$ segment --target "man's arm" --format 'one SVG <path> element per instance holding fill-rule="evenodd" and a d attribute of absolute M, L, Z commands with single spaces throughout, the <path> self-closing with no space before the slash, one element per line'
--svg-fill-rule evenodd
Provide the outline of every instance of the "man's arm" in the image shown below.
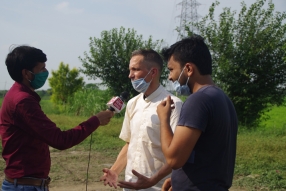
<path fill-rule="evenodd" d="M 181 167 L 185 164 L 189 157 L 195 145 L 201 134 L 200 130 L 194 128 L 182 126 L 177 126 L 177 127 L 173 136 L 172 130 L 170 126 L 170 116 L 172 108 L 171 106 L 172 102 L 170 97 L 168 96 L 167 100 L 162 102 L 157 108 L 157 112 L 161 123 L 161 138 L 162 150 L 166 159 L 168 163 L 172 169 L 177 169 Z"/>
<path fill-rule="evenodd" d="M 17 104 L 15 114 L 15 125 L 23 130 L 28 133 L 38 137 L 42 141 L 50 146 L 60 150 L 68 149 L 69 148 L 80 143 L 101 125 L 107 125 L 114 114 L 112 111 L 102 111 L 91 117 L 77 126 L 71 129 L 63 131 L 53 122 L 45 115 L 40 106 L 34 99 L 27 98 L 22 100 Z"/>
<path fill-rule="evenodd" d="M 122 188 L 134 189 L 137 190 L 142 189 L 149 188 L 153 186 L 158 183 L 158 182 L 169 174 L 171 173 L 171 167 L 167 164 L 166 164 L 162 166 L 159 171 L 151 177 L 150 178 L 146 177 L 134 170 L 132 170 L 132 173 L 138 178 L 136 182 L 119 181 L 118 186 L 120 186 Z"/>
<path fill-rule="evenodd" d="M 104 174 L 103 175 L 100 179 L 102 181 L 104 181 L 104 185 L 108 185 L 107 184 L 111 187 L 113 186 L 113 187 L 117 188 L 117 183 L 118 177 L 121 171 L 126 167 L 127 161 L 127 154 L 129 143 L 126 143 L 123 147 L 118 155 L 116 160 L 112 167 L 110 169 L 104 168 L 106 169 L 103 169 Z"/>

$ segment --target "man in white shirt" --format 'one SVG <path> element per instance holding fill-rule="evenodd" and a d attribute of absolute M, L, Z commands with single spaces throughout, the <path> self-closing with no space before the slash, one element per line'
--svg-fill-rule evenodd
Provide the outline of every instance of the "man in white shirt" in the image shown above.
<path fill-rule="evenodd" d="M 179 118 L 182 105 L 182 101 L 165 90 L 160 83 L 159 79 L 163 68 L 163 61 L 160 55 L 155 50 L 137 50 L 132 53 L 129 68 L 130 72 L 129 77 L 135 90 L 139 92 L 140 94 L 132 98 L 127 104 L 123 126 L 119 137 L 126 142 L 125 146 L 121 150 L 113 166 L 109 169 L 103 169 L 104 174 L 101 178 L 104 182 L 104 184 L 115 187 L 120 186 L 126 191 L 131 190 L 154 191 L 160 190 L 166 178 L 170 177 L 171 169 L 167 164 L 161 148 L 160 135 L 160 122 L 156 111 L 159 104 L 169 95 L 170 95 L 173 101 L 173 109 L 171 114 L 170 123 L 173 130 L 174 131 Z M 125 167 L 125 181 L 120 181 L 117 185 L 118 176 Z"/>

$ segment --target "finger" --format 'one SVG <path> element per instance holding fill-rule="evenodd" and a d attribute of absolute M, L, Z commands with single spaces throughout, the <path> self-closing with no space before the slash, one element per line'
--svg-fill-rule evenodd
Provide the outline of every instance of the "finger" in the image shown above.
<path fill-rule="evenodd" d="M 111 182 L 108 182 L 108 184 L 111 188 L 113 185 Z"/>
<path fill-rule="evenodd" d="M 116 183 L 112 183 L 113 187 L 117 189 L 117 184 Z"/>
<path fill-rule="evenodd" d="M 122 188 L 132 188 L 130 186 L 130 182 L 123 181 L 119 181 L 117 185 L 118 186 Z"/>
<path fill-rule="evenodd" d="M 105 181 L 106 179 L 106 177 L 102 176 L 100 179 L 100 181 Z"/>
<path fill-rule="evenodd" d="M 107 168 L 105 168 L 101 170 L 105 173 L 108 173 L 109 171 L 109 169 Z"/>
<path fill-rule="evenodd" d="M 133 168 L 132 173 L 137 177 L 141 177 L 142 175 L 135 170 Z"/>
<path fill-rule="evenodd" d="M 158 105 L 165 106 L 166 104 L 166 100 L 162 100 L 160 104 Z"/>
<path fill-rule="evenodd" d="M 170 106 L 172 103 L 171 97 L 169 96 L 167 96 L 166 102 L 166 106 Z"/>

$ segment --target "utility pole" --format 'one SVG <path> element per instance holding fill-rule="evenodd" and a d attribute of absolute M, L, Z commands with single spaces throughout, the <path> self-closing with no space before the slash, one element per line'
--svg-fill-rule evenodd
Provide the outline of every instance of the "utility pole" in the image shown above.
<path fill-rule="evenodd" d="M 180 40 L 188 35 L 188 34 L 185 29 L 185 26 L 189 26 L 191 32 L 193 33 L 197 33 L 197 32 L 196 28 L 190 23 L 197 23 L 199 19 L 200 16 L 197 13 L 197 7 L 201 5 L 200 3 L 199 3 L 195 0 L 182 0 L 181 2 L 177 4 L 177 6 L 181 6 L 181 14 L 176 17 L 180 18 L 180 26 L 176 29 L 178 29 L 178 35 L 177 40 Z"/>

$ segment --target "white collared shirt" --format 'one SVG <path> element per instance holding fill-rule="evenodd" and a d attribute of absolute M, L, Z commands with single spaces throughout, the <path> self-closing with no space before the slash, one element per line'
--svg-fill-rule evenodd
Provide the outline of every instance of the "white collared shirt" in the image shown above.
<path fill-rule="evenodd" d="M 170 123 L 173 133 L 178 122 L 182 105 L 182 101 L 164 89 L 164 87 L 160 85 L 158 89 L 149 96 L 144 99 L 144 94 L 142 93 L 133 98 L 127 103 L 125 115 L 121 132 L 119 137 L 123 140 L 129 143 L 127 155 L 127 164 L 125 172 L 125 181 L 137 182 L 137 177 L 132 174 L 132 169 L 147 177 L 152 177 L 166 162 L 164 155 L 161 148 L 160 133 L 160 122 L 156 112 L 158 104 L 160 104 L 163 99 L 164 101 L 169 94 L 174 101 L 175 109 L 174 108 L 171 114 Z M 151 188 L 142 190 L 149 191 L 160 190 L 166 178 L 171 177 L 168 175 Z"/>

